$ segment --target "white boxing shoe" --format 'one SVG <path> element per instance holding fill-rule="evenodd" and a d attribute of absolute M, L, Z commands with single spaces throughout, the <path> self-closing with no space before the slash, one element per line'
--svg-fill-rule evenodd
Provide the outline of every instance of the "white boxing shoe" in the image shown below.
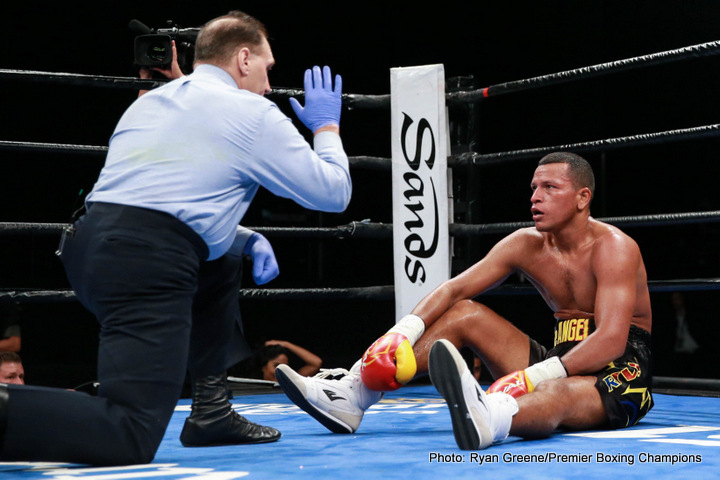
<path fill-rule="evenodd" d="M 442 339 L 434 342 L 429 355 L 429 372 L 431 381 L 446 401 L 450 412 L 455 440 L 461 450 L 477 450 L 486 448 L 492 444 L 504 440 L 508 436 L 513 417 L 518 411 L 517 401 L 511 396 L 501 392 L 488 394 L 484 392 L 473 376 L 461 354 L 449 341 Z"/>
<path fill-rule="evenodd" d="M 351 373 L 344 369 L 323 370 L 313 377 L 305 377 L 298 374 L 287 365 L 281 364 L 275 370 L 276 379 L 284 392 L 294 404 L 309 414 L 332 432 L 337 433 L 354 433 L 358 428 L 366 410 L 382 398 L 383 393 L 370 390 L 361 380 L 359 373 Z"/>

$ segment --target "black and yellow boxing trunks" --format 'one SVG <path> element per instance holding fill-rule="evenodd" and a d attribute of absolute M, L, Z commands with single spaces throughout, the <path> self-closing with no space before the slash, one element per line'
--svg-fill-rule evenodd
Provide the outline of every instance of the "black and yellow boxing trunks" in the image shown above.
<path fill-rule="evenodd" d="M 617 429 L 633 426 L 648 413 L 654 404 L 652 396 L 651 343 L 650 333 L 631 324 L 624 354 L 593 375 L 597 378 L 595 385 L 599 392 L 609 420 L 609 428 Z M 595 330 L 594 319 L 576 319 L 558 320 L 555 327 L 554 347 L 549 350 L 531 338 L 529 365 L 533 364 L 553 356 L 561 357 Z"/>

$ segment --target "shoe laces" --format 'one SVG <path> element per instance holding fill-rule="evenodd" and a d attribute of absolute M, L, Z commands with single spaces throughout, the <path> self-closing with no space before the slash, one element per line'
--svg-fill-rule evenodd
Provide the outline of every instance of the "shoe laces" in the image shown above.
<path fill-rule="evenodd" d="M 351 374 L 347 369 L 342 368 L 326 369 L 321 368 L 320 370 L 313 378 L 317 379 L 334 380 L 338 380 Z"/>

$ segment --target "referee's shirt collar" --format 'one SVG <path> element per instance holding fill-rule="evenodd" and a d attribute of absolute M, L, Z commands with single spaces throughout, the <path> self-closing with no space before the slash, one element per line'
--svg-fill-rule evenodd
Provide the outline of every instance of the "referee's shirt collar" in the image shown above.
<path fill-rule="evenodd" d="M 210 64 L 201 64 L 194 68 L 192 76 L 208 77 L 212 77 L 222 81 L 224 83 L 235 88 L 239 88 L 237 84 L 230 74 L 221 68 L 217 66 Z"/>

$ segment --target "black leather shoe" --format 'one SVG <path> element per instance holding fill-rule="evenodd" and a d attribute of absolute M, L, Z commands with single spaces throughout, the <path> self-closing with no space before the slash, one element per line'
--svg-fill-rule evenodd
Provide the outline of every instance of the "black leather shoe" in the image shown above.
<path fill-rule="evenodd" d="M 278 430 L 251 422 L 233 410 L 228 399 L 228 390 L 225 372 L 219 375 L 203 377 L 192 382 L 193 398 L 191 414 L 186 420 L 180 436 L 181 443 L 187 447 L 266 443 L 278 440 L 281 434 Z"/>

